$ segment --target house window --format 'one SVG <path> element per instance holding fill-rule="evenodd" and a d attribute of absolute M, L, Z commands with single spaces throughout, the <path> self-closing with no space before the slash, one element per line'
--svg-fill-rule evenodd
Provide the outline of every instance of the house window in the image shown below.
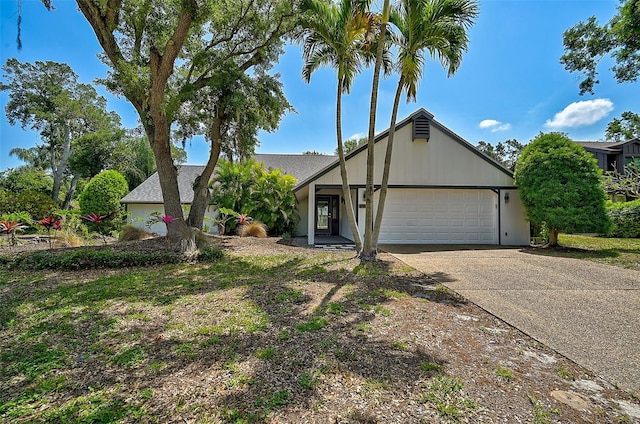
<path fill-rule="evenodd" d="M 640 167 L 640 157 L 625 157 L 625 167 L 630 165 L 633 164 L 637 167 Z"/>

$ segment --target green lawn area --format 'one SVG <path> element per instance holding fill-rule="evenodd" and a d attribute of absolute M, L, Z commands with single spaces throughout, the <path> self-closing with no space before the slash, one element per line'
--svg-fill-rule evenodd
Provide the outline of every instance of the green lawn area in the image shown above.
<path fill-rule="evenodd" d="M 215 423 L 386 422 L 510 422 L 515 413 L 524 422 L 535 422 L 536 417 L 550 415 L 556 422 L 630 422 L 616 401 L 634 401 L 628 394 L 613 389 L 590 399 L 595 409 L 584 413 L 552 402 L 548 387 L 575 391 L 574 378 L 604 384 L 598 377 L 445 289 L 433 280 L 391 257 L 377 264 L 360 264 L 351 252 L 326 252 L 319 249 L 290 248 L 265 240 L 258 250 L 240 239 L 237 251 L 230 250 L 210 261 L 108 269 L 20 271 L 0 269 L 0 422 L 93 423 L 181 422 Z M 561 236 L 561 242 L 589 250 L 565 249 L 569 254 L 596 260 L 639 260 L 640 244 L 593 246 L 596 242 L 617 243 L 621 240 Z M 103 264 L 122 259 L 121 255 L 107 254 L 92 257 Z M 78 249 L 58 258 L 59 263 L 80 258 Z M 539 249 L 544 254 L 562 254 L 563 249 Z M 554 360 L 538 362 L 539 354 Z"/>
<path fill-rule="evenodd" d="M 563 251 L 558 251 L 558 255 L 569 257 L 590 260 L 631 269 L 640 269 L 640 238 L 609 238 L 578 235 L 560 234 L 559 239 L 560 246 L 570 249 Z"/>

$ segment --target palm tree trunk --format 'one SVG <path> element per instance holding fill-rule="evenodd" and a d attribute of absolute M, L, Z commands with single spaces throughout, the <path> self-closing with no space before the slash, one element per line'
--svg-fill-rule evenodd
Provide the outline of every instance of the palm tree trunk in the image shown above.
<path fill-rule="evenodd" d="M 391 161 L 398 107 L 405 79 L 404 75 L 401 75 L 395 94 L 390 125 L 389 129 L 387 145 L 385 155 L 385 159 L 378 205 L 375 217 L 375 221 L 373 233 L 373 247 L 377 252 L 377 247 L 386 200 L 390 170 Z"/>
<path fill-rule="evenodd" d="M 379 81 L 384 50 L 386 31 L 389 15 L 389 0 L 385 0 L 382 12 L 381 27 L 376 54 L 376 58 L 373 75 L 369 121 L 367 152 L 367 165 L 365 194 L 366 198 L 365 221 L 365 227 L 363 249 L 359 256 L 362 261 L 375 261 L 377 252 L 375 247 L 373 234 L 374 230 L 374 217 L 373 213 L 374 205 L 374 167 L 375 161 L 374 157 L 375 131 L 375 127 Z"/>
<path fill-rule="evenodd" d="M 352 232 L 357 253 L 362 250 L 362 242 L 359 230 L 356 223 L 355 215 L 349 186 L 342 136 L 342 122 L 341 109 L 342 81 L 339 77 L 338 84 L 336 102 L 336 125 L 337 143 L 343 194 L 345 201 L 345 207 L 351 231 Z M 313 205 L 309 205 L 309 207 L 316 207 Z"/>

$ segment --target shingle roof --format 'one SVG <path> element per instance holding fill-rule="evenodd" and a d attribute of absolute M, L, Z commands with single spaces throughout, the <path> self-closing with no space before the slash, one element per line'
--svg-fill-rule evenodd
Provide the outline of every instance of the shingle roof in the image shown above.
<path fill-rule="evenodd" d="M 619 152 L 621 148 L 621 145 L 626 143 L 626 141 L 622 142 L 607 142 L 585 141 L 577 141 L 576 143 L 584 147 L 584 148 L 601 150 L 613 152 Z"/>
<path fill-rule="evenodd" d="M 336 160 L 336 156 L 324 155 L 278 154 L 257 154 L 253 156 L 258 162 L 263 163 L 266 169 L 281 169 L 284 173 L 296 177 L 299 181 L 303 181 L 316 172 Z M 163 200 L 158 176 L 156 172 L 122 199 L 121 203 L 141 203 L 162 204 Z M 190 204 L 193 200 L 193 193 L 192 186 L 196 177 L 202 173 L 204 166 L 196 165 L 181 165 L 178 171 L 178 186 L 182 204 Z"/>

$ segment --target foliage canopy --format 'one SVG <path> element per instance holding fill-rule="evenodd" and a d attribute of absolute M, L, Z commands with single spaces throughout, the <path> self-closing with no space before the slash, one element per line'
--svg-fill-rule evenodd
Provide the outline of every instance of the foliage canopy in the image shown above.
<path fill-rule="evenodd" d="M 592 155 L 561 133 L 541 133 L 526 146 L 516 164 L 515 179 L 529 219 L 534 225 L 546 224 L 550 231 L 549 241 L 551 245 L 557 244 L 557 235 L 559 231 L 568 232 L 607 232 L 609 221 L 605 206 L 606 197 L 601 177 L 601 171 Z"/>
<path fill-rule="evenodd" d="M 580 83 L 580 94 L 589 93 L 593 94 L 595 85 L 599 83 L 597 76 L 597 66 L 605 56 L 610 54 L 615 61 L 615 65 L 611 68 L 618 83 L 635 82 L 640 74 L 640 12 L 640 0 L 621 0 L 618 12 L 611 20 L 603 25 L 599 25 L 595 16 L 591 16 L 586 22 L 580 22 L 563 33 L 563 42 L 565 51 L 560 60 L 566 70 L 583 74 L 584 78 Z"/>
<path fill-rule="evenodd" d="M 213 191 L 212 203 L 225 210 L 231 210 L 248 215 L 266 225 L 271 235 L 294 234 L 299 217 L 297 212 L 296 201 L 293 189 L 297 181 L 293 176 L 283 173 L 280 169 L 270 170 L 265 170 L 262 164 L 252 159 L 236 163 L 221 159 L 216 170 L 216 176 L 212 183 Z M 232 221 L 226 229 L 231 230 L 235 227 Z"/>

